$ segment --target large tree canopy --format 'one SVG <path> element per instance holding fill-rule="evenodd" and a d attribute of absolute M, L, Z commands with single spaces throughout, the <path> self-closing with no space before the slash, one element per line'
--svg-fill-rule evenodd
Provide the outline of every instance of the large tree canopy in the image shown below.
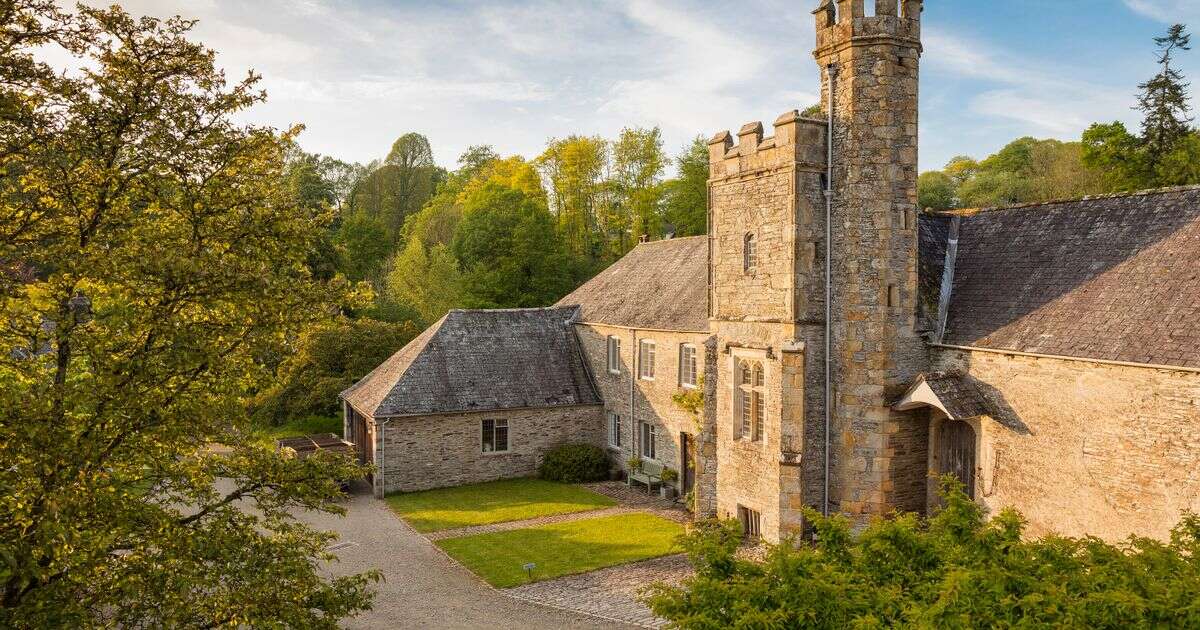
<path fill-rule="evenodd" d="M 302 204 L 285 168 L 293 134 L 235 124 L 234 115 L 261 100 L 254 76 L 230 85 L 213 65 L 213 53 L 188 39 L 191 21 L 134 19 L 117 8 L 63 12 L 48 0 L 17 0 L 0 9 L 0 269 L 0 378 L 0 627 L 335 626 L 337 619 L 369 605 L 369 575 L 329 579 L 317 567 L 330 537 L 300 526 L 287 515 L 295 507 L 337 512 L 335 479 L 362 474 L 349 460 L 331 458 L 288 459 L 251 439 L 244 401 L 269 375 L 260 358 L 275 355 L 304 328 L 327 319 L 348 296 L 335 285 L 314 282 L 306 260 L 329 220 L 324 204 Z M 57 43 L 79 59 L 81 70 L 64 71 L 36 62 L 34 47 Z M 228 446 L 226 455 L 212 451 L 214 442 Z"/>

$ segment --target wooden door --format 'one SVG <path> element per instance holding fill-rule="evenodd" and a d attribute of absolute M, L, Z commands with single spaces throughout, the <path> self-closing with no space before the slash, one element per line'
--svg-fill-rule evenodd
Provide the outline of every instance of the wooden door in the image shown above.
<path fill-rule="evenodd" d="M 685 494 L 693 490 L 695 479 L 694 450 L 694 440 L 693 436 L 687 433 L 681 433 L 681 467 L 682 493 Z"/>
<path fill-rule="evenodd" d="M 954 475 L 965 487 L 966 494 L 971 498 L 975 498 L 975 472 L 976 466 L 975 433 L 970 424 L 961 421 L 945 420 L 940 425 L 937 438 L 939 476 L 949 473 Z"/>

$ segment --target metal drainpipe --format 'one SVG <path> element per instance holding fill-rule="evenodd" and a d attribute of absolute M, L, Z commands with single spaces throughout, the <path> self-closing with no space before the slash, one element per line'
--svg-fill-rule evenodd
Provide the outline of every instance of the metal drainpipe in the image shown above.
<path fill-rule="evenodd" d="M 835 64 L 829 64 L 827 68 L 828 78 L 827 129 L 827 165 L 826 184 L 824 192 L 825 200 L 826 245 L 825 260 L 825 345 L 824 367 L 825 371 L 824 414 L 824 448 L 823 515 L 829 516 L 830 460 L 830 439 L 832 404 L 831 357 L 831 299 L 832 271 L 831 254 L 833 245 L 832 238 L 832 207 L 834 195 L 833 184 L 834 102 L 834 92 L 838 69 Z"/>
<path fill-rule="evenodd" d="M 386 477 L 385 473 L 386 467 L 386 427 L 392 418 L 386 418 L 380 426 L 380 464 L 379 468 L 380 484 L 380 498 L 386 497 Z"/>
<path fill-rule="evenodd" d="M 629 391 L 630 395 L 629 411 L 631 426 L 631 436 L 630 445 L 633 450 L 635 456 L 640 457 L 640 450 L 638 447 L 638 442 L 640 438 L 635 417 L 635 380 L 637 377 L 637 365 L 640 353 L 638 348 L 637 329 L 631 329 L 632 339 L 630 381 Z"/>

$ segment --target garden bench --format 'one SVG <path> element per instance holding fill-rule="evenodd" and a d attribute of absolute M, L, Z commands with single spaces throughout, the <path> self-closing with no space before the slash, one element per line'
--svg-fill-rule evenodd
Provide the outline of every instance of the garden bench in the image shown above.
<path fill-rule="evenodd" d="M 647 489 L 647 494 L 651 493 L 653 484 L 657 483 L 661 486 L 662 481 L 661 477 L 663 470 L 662 464 L 650 461 L 643 461 L 640 470 L 636 471 L 630 471 L 627 478 L 627 485 L 631 487 L 635 481 L 645 484 Z"/>

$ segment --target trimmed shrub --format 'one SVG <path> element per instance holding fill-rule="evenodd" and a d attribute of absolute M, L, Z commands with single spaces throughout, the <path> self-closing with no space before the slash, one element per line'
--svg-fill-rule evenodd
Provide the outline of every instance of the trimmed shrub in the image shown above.
<path fill-rule="evenodd" d="M 556 447 L 546 454 L 539 468 L 539 477 L 545 480 L 567 483 L 575 483 L 606 480 L 609 475 L 609 459 L 604 450 L 596 446 L 585 444 L 573 444 Z"/>

